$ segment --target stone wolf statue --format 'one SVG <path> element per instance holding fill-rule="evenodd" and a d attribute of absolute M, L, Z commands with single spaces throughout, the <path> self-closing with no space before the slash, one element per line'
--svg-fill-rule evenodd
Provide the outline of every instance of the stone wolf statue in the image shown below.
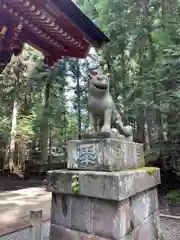
<path fill-rule="evenodd" d="M 116 131 L 116 134 L 125 135 L 123 136 L 128 137 L 132 136 L 132 127 L 130 126 L 124 126 L 121 116 L 117 110 L 112 97 L 109 91 L 110 81 L 109 75 L 108 73 L 104 73 L 100 70 L 94 70 L 91 74 L 91 79 L 89 83 L 89 97 L 88 101 L 90 128 L 91 133 L 96 133 L 98 130 L 98 124 L 100 128 L 100 132 L 112 133 L 112 130 Z"/>

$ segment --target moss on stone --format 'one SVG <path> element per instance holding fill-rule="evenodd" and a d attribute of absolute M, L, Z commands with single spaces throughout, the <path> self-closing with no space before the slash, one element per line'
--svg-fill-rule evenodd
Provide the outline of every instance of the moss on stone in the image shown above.
<path fill-rule="evenodd" d="M 159 170 L 157 169 L 159 168 L 153 167 L 140 167 L 140 168 L 126 169 L 120 169 L 120 171 L 142 171 L 142 170 L 147 172 L 148 174 L 152 175 Z"/>
<path fill-rule="evenodd" d="M 144 167 L 143 169 L 147 171 L 150 175 L 152 175 L 159 170 L 157 169 L 159 168 L 153 167 Z"/>

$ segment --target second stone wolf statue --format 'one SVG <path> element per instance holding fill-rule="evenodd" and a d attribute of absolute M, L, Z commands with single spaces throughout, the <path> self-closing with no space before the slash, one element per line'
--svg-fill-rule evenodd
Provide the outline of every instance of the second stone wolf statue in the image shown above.
<path fill-rule="evenodd" d="M 95 134 L 98 130 L 98 125 L 99 127 L 100 132 L 110 133 L 114 132 L 118 136 L 131 137 L 132 135 L 132 127 L 128 125 L 129 126 L 124 126 L 121 116 L 116 107 L 112 97 L 109 91 L 110 82 L 110 78 L 108 73 L 105 73 L 99 69 L 100 70 L 94 70 L 91 74 L 91 78 L 89 84 L 89 95 L 88 104 L 89 110 L 90 132 Z"/>

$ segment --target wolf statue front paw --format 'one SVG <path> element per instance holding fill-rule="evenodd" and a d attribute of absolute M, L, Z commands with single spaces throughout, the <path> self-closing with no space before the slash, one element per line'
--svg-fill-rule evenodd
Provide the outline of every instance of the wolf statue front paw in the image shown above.
<path fill-rule="evenodd" d="M 113 138 L 117 138 L 121 140 L 125 140 L 125 136 L 119 133 L 119 131 L 115 128 L 111 128 L 111 137 Z"/>
<path fill-rule="evenodd" d="M 107 126 L 105 125 L 101 128 L 101 132 L 111 133 L 109 132 L 111 132 L 110 127 L 111 126 Z"/>

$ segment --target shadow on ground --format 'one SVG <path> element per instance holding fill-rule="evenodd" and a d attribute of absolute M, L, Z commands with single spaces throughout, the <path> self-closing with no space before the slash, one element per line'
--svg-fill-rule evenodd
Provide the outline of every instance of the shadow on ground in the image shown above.
<path fill-rule="evenodd" d="M 45 178 L 44 176 L 40 177 L 33 177 L 33 179 L 23 180 L 25 179 L 16 179 L 18 178 L 11 176 L 7 176 L 9 177 L 0 177 L 0 192 L 7 191 L 11 191 L 21 189 L 33 187 L 41 187 L 45 186 Z"/>

